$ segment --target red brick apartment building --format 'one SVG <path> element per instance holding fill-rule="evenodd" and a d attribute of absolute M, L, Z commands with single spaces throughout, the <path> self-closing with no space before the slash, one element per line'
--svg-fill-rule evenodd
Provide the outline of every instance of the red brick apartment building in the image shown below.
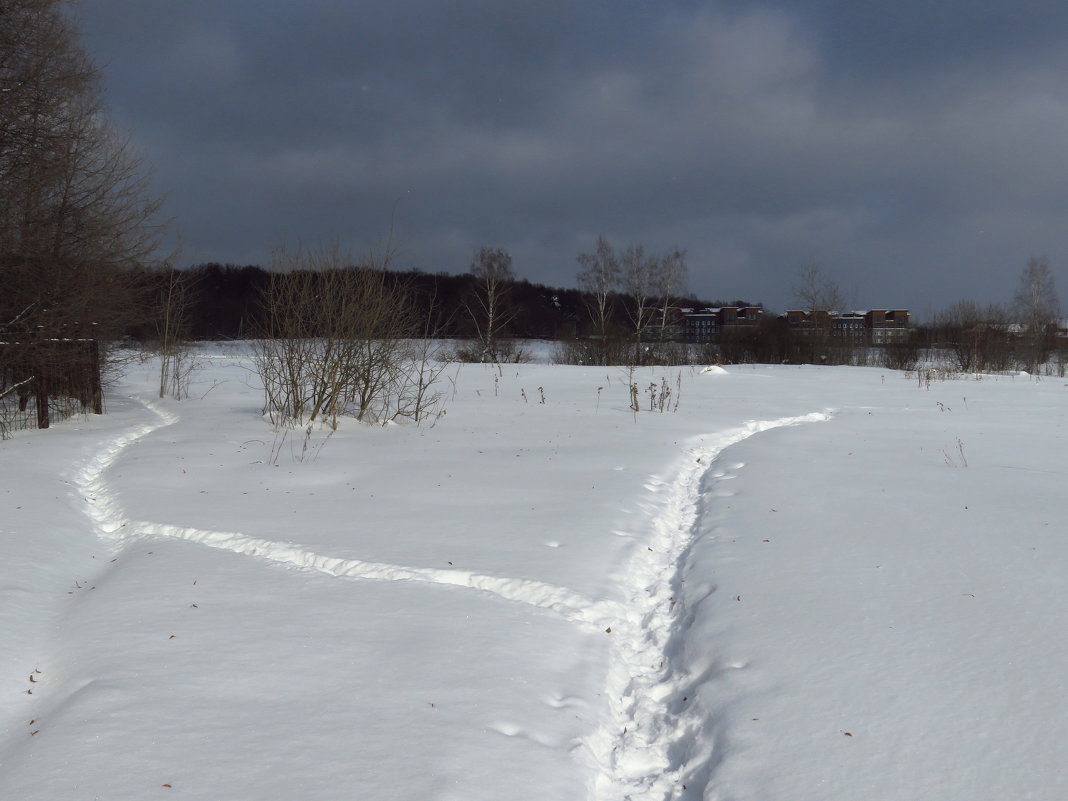
<path fill-rule="evenodd" d="M 683 328 L 683 334 L 686 341 L 700 343 L 714 341 L 719 335 L 741 328 L 755 326 L 762 320 L 763 310 L 759 307 L 729 307 L 709 308 L 698 310 L 686 310 Z"/>
<path fill-rule="evenodd" d="M 840 312 L 791 310 L 782 315 L 792 329 L 802 333 L 826 333 L 833 337 L 853 341 L 858 343 L 865 342 L 875 345 L 892 344 L 907 341 L 910 329 L 908 309 L 874 309 L 865 311 Z"/>

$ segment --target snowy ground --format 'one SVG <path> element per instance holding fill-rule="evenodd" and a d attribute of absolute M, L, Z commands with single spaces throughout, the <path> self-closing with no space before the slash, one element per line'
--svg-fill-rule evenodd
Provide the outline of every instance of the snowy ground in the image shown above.
<path fill-rule="evenodd" d="M 445 414 L 434 427 L 349 425 L 330 436 L 279 438 L 259 416 L 260 394 L 238 351 L 212 348 L 188 401 L 153 400 L 151 364 L 134 368 L 109 399 L 107 416 L 75 420 L 0 444 L 0 799 L 189 799 L 208 801 L 358 799 L 601 801 L 637 800 L 1064 799 L 1068 794 L 1061 726 L 1068 717 L 1065 492 L 1068 387 L 1063 380 L 1000 376 L 920 384 L 898 372 L 856 368 L 645 369 L 635 375 L 643 389 L 666 378 L 679 402 L 677 412 L 630 412 L 624 373 L 616 369 L 531 365 L 458 368 Z"/>

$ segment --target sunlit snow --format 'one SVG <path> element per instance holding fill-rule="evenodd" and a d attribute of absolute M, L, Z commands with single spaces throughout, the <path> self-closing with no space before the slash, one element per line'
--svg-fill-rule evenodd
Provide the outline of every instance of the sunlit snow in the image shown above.
<path fill-rule="evenodd" d="M 634 413 L 625 370 L 543 364 L 453 367 L 444 383 L 446 413 L 432 424 L 277 432 L 261 417 L 261 394 L 241 346 L 204 346 L 189 400 L 154 398 L 152 362 L 134 366 L 108 399 L 108 415 L 76 419 L 0 443 L 0 731 L 0 798 L 48 801 L 419 799 L 449 801 L 728 801 L 1063 799 L 1067 785 L 1059 727 L 1068 718 L 1065 494 L 1068 380 L 1056 377 L 958 376 L 926 382 L 889 369 L 808 367 L 642 368 L 634 374 L 644 408 Z M 663 379 L 678 392 L 664 412 L 648 407 Z"/>

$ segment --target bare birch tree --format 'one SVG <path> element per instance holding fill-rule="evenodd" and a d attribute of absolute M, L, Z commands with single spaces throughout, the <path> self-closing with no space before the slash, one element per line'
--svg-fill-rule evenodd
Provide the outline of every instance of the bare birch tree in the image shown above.
<path fill-rule="evenodd" d="M 661 312 L 660 330 L 662 339 L 668 325 L 668 311 L 672 303 L 684 288 L 688 274 L 688 266 L 685 261 L 686 251 L 675 246 L 660 257 L 656 275 L 656 292 L 660 296 Z"/>
<path fill-rule="evenodd" d="M 578 287 L 589 295 L 588 308 L 595 331 L 595 336 L 599 339 L 603 346 L 607 343 L 612 315 L 612 299 L 620 284 L 621 274 L 620 264 L 613 247 L 604 236 L 600 235 L 597 239 L 595 252 L 589 253 L 581 253 L 577 258 L 580 268 L 577 277 Z"/>
<path fill-rule="evenodd" d="M 1027 369 L 1034 371 L 1049 358 L 1053 340 L 1051 330 L 1057 321 L 1060 313 L 1060 305 L 1051 268 L 1045 256 L 1037 257 L 1031 256 L 1022 270 L 1017 291 L 1014 297 L 1013 310 L 1023 328 L 1024 349 L 1022 354 Z"/>
<path fill-rule="evenodd" d="M 650 321 L 652 311 L 649 307 L 650 298 L 654 297 L 659 261 L 655 256 L 647 253 L 643 245 L 634 244 L 626 247 L 621 258 L 624 290 L 629 300 L 627 312 L 632 324 L 635 340 L 635 364 L 641 361 L 641 340 Z"/>
<path fill-rule="evenodd" d="M 179 272 L 168 264 L 165 271 L 160 277 L 163 284 L 160 291 L 156 324 L 157 342 L 160 361 L 159 398 L 168 394 L 179 401 L 188 394 L 189 379 L 195 365 L 190 355 L 187 344 L 191 283 L 190 275 Z"/>
<path fill-rule="evenodd" d="M 476 249 L 470 270 L 475 279 L 475 289 L 472 297 L 465 305 L 475 327 L 479 342 L 480 362 L 499 362 L 502 354 L 501 345 L 502 336 L 514 312 L 506 308 L 506 300 L 515 278 L 510 254 L 504 249 L 484 246 Z"/>

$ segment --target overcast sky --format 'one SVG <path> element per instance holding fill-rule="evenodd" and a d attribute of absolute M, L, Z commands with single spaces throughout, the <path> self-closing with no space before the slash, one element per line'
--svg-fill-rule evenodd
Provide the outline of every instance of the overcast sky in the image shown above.
<path fill-rule="evenodd" d="M 656 0 L 380 0 L 81 0 L 77 10 L 88 50 L 102 66 L 112 115 L 147 157 L 183 247 L 182 261 L 267 264 L 272 244 L 337 240 L 357 253 L 380 244 L 395 210 L 400 266 L 461 273 L 479 244 L 509 249 L 518 275 L 535 281 L 573 287 L 577 253 L 593 249 L 598 233 L 621 246 L 635 241 L 659 251 L 676 245 L 688 250 L 689 288 L 702 298 L 744 298 L 784 309 L 799 265 L 816 262 L 837 278 L 856 307 L 907 307 L 922 315 L 965 297 L 985 302 L 1010 299 L 1029 255 L 1047 255 L 1063 297 L 1068 291 L 1068 8 L 1064 0 L 782 0 L 775 2 Z"/>

